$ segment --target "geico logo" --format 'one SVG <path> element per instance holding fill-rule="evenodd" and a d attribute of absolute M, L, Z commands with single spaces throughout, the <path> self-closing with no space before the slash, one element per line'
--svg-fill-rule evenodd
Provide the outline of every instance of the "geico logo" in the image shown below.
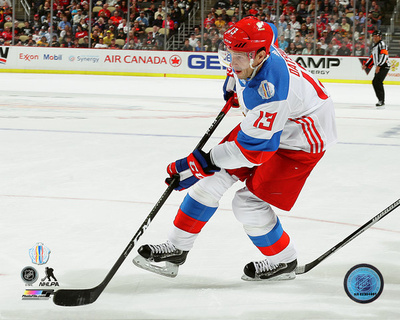
<path fill-rule="evenodd" d="M 218 55 L 199 55 L 193 54 L 195 55 L 190 55 L 188 58 L 188 67 L 192 69 L 211 69 L 218 70 L 225 69 L 225 67 L 222 67 L 219 62 Z"/>
<path fill-rule="evenodd" d="M 298 57 L 296 60 L 297 63 L 306 68 L 325 68 L 338 67 L 340 64 L 340 59 L 338 58 L 328 58 L 322 57 L 318 59 L 317 58 L 309 57 L 308 58 Z"/>

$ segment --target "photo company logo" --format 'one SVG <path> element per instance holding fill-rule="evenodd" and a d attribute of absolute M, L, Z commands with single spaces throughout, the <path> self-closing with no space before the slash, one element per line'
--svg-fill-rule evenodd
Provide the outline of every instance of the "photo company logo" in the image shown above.
<path fill-rule="evenodd" d="M 344 280 L 344 287 L 345 291 L 349 298 L 356 302 L 361 303 L 369 303 L 377 299 L 381 294 L 383 290 L 384 284 L 383 277 L 379 270 L 373 266 L 368 264 L 360 264 L 351 268 L 347 273 Z"/>

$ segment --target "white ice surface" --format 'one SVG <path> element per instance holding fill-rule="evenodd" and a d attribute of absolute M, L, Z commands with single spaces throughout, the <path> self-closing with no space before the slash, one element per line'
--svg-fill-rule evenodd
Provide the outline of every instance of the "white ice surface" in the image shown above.
<path fill-rule="evenodd" d="M 98 300 L 92 305 L 69 308 L 56 306 L 50 301 L 23 301 L 21 297 L 26 287 L 19 274 L 25 266 L 34 266 L 43 278 L 44 266 L 53 267 L 61 288 L 89 288 L 100 283 L 118 258 L 165 189 L 165 168 L 168 163 L 190 153 L 224 104 L 221 93 L 222 81 L 161 78 L 58 75 L 0 74 L 0 319 L 324 319 L 400 319 L 400 209 L 396 210 L 308 273 L 286 282 L 250 283 L 241 280 L 243 266 L 250 261 L 262 258 L 231 213 L 231 201 L 234 193 L 241 185 L 234 186 L 221 201 L 220 208 L 202 232 L 176 279 L 168 279 L 136 268 L 131 262 L 137 248 L 133 250 Z M 277 210 L 284 228 L 296 243 L 300 265 L 312 261 L 400 197 L 400 87 L 386 86 L 386 110 L 375 110 L 376 99 L 371 85 L 332 84 L 326 85 L 335 100 L 339 142 L 327 152 L 310 177 L 297 203 L 290 213 Z M 343 286 L 344 276 L 351 267 L 360 263 L 370 263 L 381 271 L 385 280 L 382 296 L 370 304 L 359 304 L 347 298 Z M 186 192 L 174 192 L 138 243 L 159 243 L 165 240 L 167 231 Z M 242 118 L 239 111 L 233 109 L 223 121 L 205 148 L 215 145 Z M 37 242 L 42 242 L 51 249 L 50 260 L 46 265 L 32 265 L 27 251 Z"/>

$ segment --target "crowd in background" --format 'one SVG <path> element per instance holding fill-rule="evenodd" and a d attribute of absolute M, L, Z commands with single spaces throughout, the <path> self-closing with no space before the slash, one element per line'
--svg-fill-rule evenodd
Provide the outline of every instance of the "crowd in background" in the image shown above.
<path fill-rule="evenodd" d="M 12 44 L 12 30 L 14 29 L 14 45 L 21 46 L 43 46 L 88 48 L 90 43 L 92 48 L 131 49 L 147 49 L 156 50 L 163 49 L 166 40 L 178 32 L 179 26 L 187 20 L 188 14 L 197 0 L 180 0 L 155 2 L 156 0 L 101 0 L 92 3 L 93 11 L 91 22 L 89 19 L 89 3 L 85 0 L 54 0 L 52 20 L 51 15 L 50 0 L 32 0 L 32 21 L 14 21 L 14 28 L 12 26 L 12 8 L 7 0 L 0 0 L 0 45 Z M 364 56 L 369 45 L 370 35 L 381 27 L 382 13 L 379 1 L 369 1 L 367 11 L 366 0 L 357 0 L 355 7 L 352 0 L 309 0 L 295 1 L 281 0 L 278 8 L 275 1 L 263 1 L 243 0 L 241 12 L 238 0 L 216 0 L 215 5 L 207 13 L 203 22 L 194 28 L 180 49 L 184 51 L 217 51 L 225 31 L 242 17 L 252 15 L 263 21 L 274 23 L 278 30 L 278 46 L 290 54 L 319 55 Z M 131 25 L 128 30 L 128 19 Z"/>

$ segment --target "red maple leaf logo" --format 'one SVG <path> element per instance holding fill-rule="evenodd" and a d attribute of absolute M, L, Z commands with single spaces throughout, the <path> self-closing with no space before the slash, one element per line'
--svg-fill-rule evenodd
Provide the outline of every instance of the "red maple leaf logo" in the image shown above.
<path fill-rule="evenodd" d="M 181 57 L 177 55 L 174 55 L 170 57 L 169 61 L 171 65 L 171 66 L 175 67 L 179 67 L 181 65 L 182 61 Z"/>

